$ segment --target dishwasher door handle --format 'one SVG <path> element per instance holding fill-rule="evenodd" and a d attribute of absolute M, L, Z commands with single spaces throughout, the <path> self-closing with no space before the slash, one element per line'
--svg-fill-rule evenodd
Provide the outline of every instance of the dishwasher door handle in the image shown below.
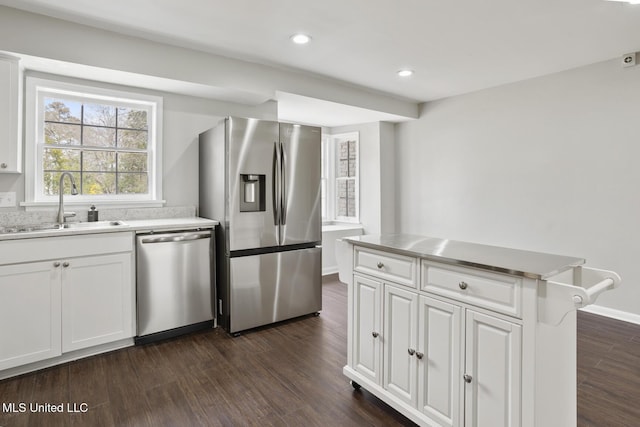
<path fill-rule="evenodd" d="M 203 232 L 201 233 L 189 233 L 173 235 L 166 235 L 142 238 L 140 242 L 144 244 L 153 243 L 179 242 L 211 238 L 211 232 Z"/>

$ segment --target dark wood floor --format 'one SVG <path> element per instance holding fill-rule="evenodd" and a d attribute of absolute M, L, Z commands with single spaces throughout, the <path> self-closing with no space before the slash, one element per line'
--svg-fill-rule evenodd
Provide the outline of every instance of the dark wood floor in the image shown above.
<path fill-rule="evenodd" d="M 578 383 L 578 425 L 586 427 L 640 427 L 640 325 L 619 321 L 589 313 L 579 312 L 578 323 L 577 379 Z"/>
<path fill-rule="evenodd" d="M 82 360 L 0 382 L 0 403 L 88 404 L 87 413 L 0 413 L 0 427 L 30 426 L 287 426 L 409 426 L 413 424 L 365 391 L 353 391 L 341 370 L 346 361 L 346 287 L 333 276 L 325 280 L 323 291 L 323 310 L 321 316 L 305 318 L 231 338 L 220 330 L 207 331 L 160 343 L 126 349 Z M 640 327 L 583 313 L 579 315 L 578 390 L 579 426 L 640 426 Z"/>

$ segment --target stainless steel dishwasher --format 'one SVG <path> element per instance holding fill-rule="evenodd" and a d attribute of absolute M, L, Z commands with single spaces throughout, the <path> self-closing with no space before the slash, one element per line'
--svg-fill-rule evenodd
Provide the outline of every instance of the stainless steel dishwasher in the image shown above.
<path fill-rule="evenodd" d="M 137 331 L 136 344 L 142 344 L 214 326 L 215 311 L 213 279 L 214 275 L 214 248 L 211 243 L 212 230 L 185 230 L 174 232 L 149 232 L 136 235 L 137 277 Z"/>

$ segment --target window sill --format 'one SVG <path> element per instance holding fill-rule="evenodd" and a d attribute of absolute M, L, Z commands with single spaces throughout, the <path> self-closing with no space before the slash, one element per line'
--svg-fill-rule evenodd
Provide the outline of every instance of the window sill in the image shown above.
<path fill-rule="evenodd" d="M 328 223 L 323 223 L 322 228 L 322 232 L 342 231 L 353 230 L 362 230 L 363 228 L 362 224 L 356 223 L 331 222 L 326 222 Z"/>

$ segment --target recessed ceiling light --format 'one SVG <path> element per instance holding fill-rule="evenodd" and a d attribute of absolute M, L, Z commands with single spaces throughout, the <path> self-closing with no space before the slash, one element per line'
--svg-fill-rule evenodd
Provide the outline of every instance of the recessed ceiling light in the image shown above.
<path fill-rule="evenodd" d="M 397 75 L 401 77 L 408 77 L 412 75 L 413 75 L 414 71 L 409 69 L 403 69 L 398 71 L 397 70 Z"/>
<path fill-rule="evenodd" d="M 293 43 L 298 44 L 306 44 L 310 42 L 311 38 L 309 35 L 304 34 L 300 33 L 301 34 L 295 34 L 291 36 L 291 39 Z"/>

